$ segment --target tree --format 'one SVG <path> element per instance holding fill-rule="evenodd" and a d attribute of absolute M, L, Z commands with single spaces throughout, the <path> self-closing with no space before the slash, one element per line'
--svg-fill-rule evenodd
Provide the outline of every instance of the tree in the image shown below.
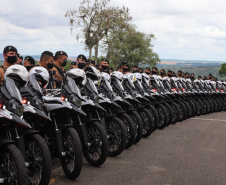
<path fill-rule="evenodd" d="M 83 35 L 85 39 L 85 43 L 86 47 L 89 51 L 89 58 L 91 58 L 92 54 L 92 49 L 94 46 L 98 46 L 95 48 L 98 48 L 99 42 L 102 39 L 109 28 L 109 20 L 110 14 L 106 10 L 105 8 L 110 1 L 111 0 L 83 0 L 80 4 L 78 10 L 68 10 L 65 15 L 65 17 L 69 17 L 70 19 L 71 30 L 75 29 L 73 27 L 78 27 L 82 28 Z M 77 41 L 79 38 L 79 34 L 77 34 Z M 98 54 L 97 49 L 96 54 Z"/>
<path fill-rule="evenodd" d="M 226 76 L 226 63 L 222 63 L 221 68 L 219 71 L 219 74 L 221 77 Z"/>
<path fill-rule="evenodd" d="M 108 32 L 105 32 L 105 35 L 102 48 L 104 48 L 104 49 L 106 53 L 106 57 L 109 59 L 107 60 L 111 60 L 112 47 L 116 39 L 121 36 L 127 34 L 131 32 L 131 31 L 135 26 L 131 24 L 132 18 L 129 14 L 129 9 L 123 6 L 123 8 L 115 7 L 110 7 L 108 10 L 111 16 L 109 20 L 109 27 Z"/>
<path fill-rule="evenodd" d="M 114 40 L 112 47 L 112 59 L 113 63 L 117 63 L 118 64 L 122 62 L 123 61 L 125 61 L 131 64 L 136 64 L 141 63 L 145 64 L 156 65 L 156 63 L 160 61 L 158 54 L 153 52 L 153 46 L 150 42 L 155 38 L 154 34 L 146 34 L 139 32 L 134 29 L 133 28 L 132 32 L 123 34 L 116 38 Z"/>

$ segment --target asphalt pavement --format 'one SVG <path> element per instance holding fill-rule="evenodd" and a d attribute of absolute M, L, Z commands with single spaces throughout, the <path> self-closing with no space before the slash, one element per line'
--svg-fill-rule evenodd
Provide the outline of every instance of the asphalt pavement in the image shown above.
<path fill-rule="evenodd" d="M 220 112 L 191 118 L 186 120 L 169 126 L 162 130 L 155 131 L 152 135 L 145 139 L 143 139 L 137 144 L 132 146 L 130 149 L 124 150 L 122 154 L 114 158 L 109 157 L 103 165 L 97 168 L 89 165 L 84 158 L 83 161 L 83 168 L 79 177 L 74 181 L 67 179 L 62 170 L 58 160 L 55 161 L 55 165 L 52 166 L 53 170 L 50 185 L 72 185 L 76 184 L 81 185 L 113 185 L 111 184 L 129 185 L 133 184 L 138 185 L 226 185 L 226 112 Z"/>

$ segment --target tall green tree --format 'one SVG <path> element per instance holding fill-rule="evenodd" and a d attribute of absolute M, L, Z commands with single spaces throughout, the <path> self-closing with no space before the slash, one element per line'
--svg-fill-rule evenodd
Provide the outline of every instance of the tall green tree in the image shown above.
<path fill-rule="evenodd" d="M 131 32 L 122 34 L 115 39 L 114 40 L 112 47 L 112 59 L 113 63 L 117 63 L 118 64 L 122 62 L 123 61 L 125 61 L 131 64 L 139 64 L 139 63 L 152 65 L 153 66 L 157 64 L 155 63 L 160 62 L 160 61 L 159 57 L 157 53 L 153 52 L 153 46 L 150 42 L 155 38 L 154 34 L 147 34 L 140 32 L 139 32 L 134 29 Z"/>
<path fill-rule="evenodd" d="M 222 76 L 226 76 L 226 63 L 222 63 L 221 68 L 219 71 L 219 75 Z"/>
<path fill-rule="evenodd" d="M 80 6 L 75 10 L 68 10 L 64 16 L 70 18 L 71 31 L 75 28 L 81 28 L 82 30 L 82 36 L 84 37 L 85 41 L 85 45 L 89 52 L 90 59 L 92 55 L 92 51 L 93 47 L 97 45 L 97 49 L 98 48 L 99 42 L 104 36 L 107 31 L 109 27 L 109 21 L 110 15 L 106 9 L 105 9 L 110 0 L 85 0 L 81 1 Z M 77 34 L 77 41 L 79 38 L 79 34 Z"/>

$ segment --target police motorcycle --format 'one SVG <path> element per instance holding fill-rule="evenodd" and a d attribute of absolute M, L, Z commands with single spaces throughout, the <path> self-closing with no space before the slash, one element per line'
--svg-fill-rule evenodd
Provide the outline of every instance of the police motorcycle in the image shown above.
<path fill-rule="evenodd" d="M 162 78 L 162 81 L 160 81 L 160 84 L 164 87 L 165 93 L 168 98 L 168 104 L 169 104 L 171 108 L 173 113 L 172 116 L 172 120 L 171 124 L 174 124 L 180 120 L 183 116 L 180 108 L 178 104 L 176 103 L 177 99 L 177 94 L 178 94 L 176 90 L 173 88 L 171 88 L 170 79 L 170 78 L 166 76 Z"/>
<path fill-rule="evenodd" d="M 196 112 L 196 105 L 192 100 L 192 98 L 190 92 L 188 92 L 186 87 L 185 80 L 184 78 L 176 78 L 176 81 L 179 89 L 182 93 L 183 98 L 183 102 L 187 109 L 187 117 L 190 118 L 195 116 Z"/>
<path fill-rule="evenodd" d="M 103 127 L 100 123 L 100 112 L 105 112 L 105 110 L 95 102 L 91 100 L 88 96 L 82 96 L 79 89 L 83 88 L 86 80 L 86 76 L 84 71 L 80 69 L 74 68 L 67 71 L 66 75 L 63 80 L 63 83 L 61 93 L 61 98 L 71 103 L 74 108 L 75 113 L 72 114 L 73 126 L 77 131 L 79 135 L 82 145 L 83 153 L 87 161 L 92 165 L 97 167 L 103 164 L 107 158 L 108 154 L 108 145 L 107 136 L 105 131 Z"/>
<path fill-rule="evenodd" d="M 205 90 L 205 85 L 204 80 L 201 80 L 195 79 L 193 83 L 193 87 L 198 93 L 198 99 L 199 103 L 202 107 L 201 111 L 201 115 L 202 113 L 203 115 L 208 113 L 209 111 L 210 104 L 208 104 L 207 100 L 206 100 L 208 96 L 208 93 L 206 89 Z M 216 107 L 215 105 L 214 107 Z"/>
<path fill-rule="evenodd" d="M 60 158 L 62 167 L 65 174 L 68 178 L 73 180 L 79 176 L 82 168 L 82 152 L 81 143 L 77 131 L 73 127 L 71 116 L 71 114 L 73 111 L 72 106 L 68 103 L 61 100 L 61 97 L 55 97 L 56 93 L 57 95 L 59 91 L 47 90 L 47 95 L 45 88 L 49 82 L 49 78 L 48 71 L 41 67 L 34 67 L 30 72 L 30 80 L 28 84 L 34 95 L 30 98 L 34 101 L 31 101 L 32 105 L 38 109 L 46 113 L 50 119 L 44 119 L 40 122 L 33 125 L 35 129 L 39 131 L 41 136 L 44 138 L 49 148 L 52 158 Z"/>
<path fill-rule="evenodd" d="M 126 91 L 125 90 L 123 86 L 123 79 L 124 77 L 122 72 L 118 71 L 114 71 L 111 75 L 111 83 L 112 89 L 116 98 L 114 99 L 121 107 L 124 112 L 130 117 L 133 122 L 135 130 L 135 135 L 134 144 L 138 143 L 141 140 L 143 132 L 143 128 L 142 121 L 140 116 L 137 112 L 135 104 L 140 104 L 140 102 Z M 131 84 L 133 85 L 133 83 L 131 80 Z M 130 86 L 126 87 L 129 88 Z M 130 146 L 132 143 L 131 141 Z M 121 97 L 121 99 L 118 98 Z"/>
<path fill-rule="evenodd" d="M 127 139 L 125 148 L 127 148 L 131 147 L 134 143 L 136 134 L 135 131 L 135 127 L 131 118 L 130 117 L 123 108 L 124 105 L 131 105 L 127 101 L 115 93 L 113 91 L 111 84 L 111 78 L 109 74 L 104 72 L 101 72 L 102 79 L 100 85 L 98 89 L 98 92 L 101 93 L 102 96 L 109 98 L 109 100 L 116 106 L 112 106 L 110 112 L 111 110 L 112 114 L 117 116 L 123 123 L 126 128 L 127 132 Z M 112 75 L 112 78 L 114 78 L 114 75 Z M 121 75 L 122 77 L 122 72 Z"/>
<path fill-rule="evenodd" d="M 155 125 L 154 121 L 155 121 L 153 112 L 155 111 L 154 107 L 151 105 L 151 101 L 148 99 L 152 99 L 150 98 L 146 98 L 145 96 L 145 92 L 142 85 L 142 74 L 138 73 L 134 73 L 136 80 L 134 81 L 134 85 L 136 94 L 136 98 L 141 102 L 143 108 L 141 109 L 139 109 L 138 113 L 139 113 L 142 120 L 143 126 L 143 136 L 144 138 L 149 136 L 154 130 L 154 125 Z M 147 97 L 147 94 L 146 95 Z"/>
<path fill-rule="evenodd" d="M 224 89 L 225 91 L 224 87 L 224 83 L 226 82 L 216 81 L 216 91 L 218 92 L 220 99 L 220 100 L 222 103 L 222 108 L 225 112 L 226 108 L 226 95 Z"/>
<path fill-rule="evenodd" d="M 29 141 L 26 141 L 28 146 L 29 152 L 26 153 L 30 154 L 26 156 L 25 160 L 28 164 L 28 172 L 30 179 L 29 179 L 31 184 L 48 184 L 50 180 L 51 174 L 51 158 L 49 149 L 45 140 L 38 134 L 40 133 L 36 130 L 29 131 L 33 134 L 32 137 L 29 137 Z M 51 120 L 44 111 L 43 107 L 42 109 L 43 103 L 39 99 L 43 94 L 39 84 L 36 79 L 42 76 L 38 73 L 45 73 L 46 81 L 48 81 L 49 75 L 46 69 L 41 67 L 37 67 L 29 73 L 28 84 L 24 87 L 20 88 L 20 92 L 23 99 L 22 103 L 24 107 L 24 111 L 23 118 L 30 124 L 33 129 L 37 127 L 43 120 Z"/>
<path fill-rule="evenodd" d="M 153 117 L 154 123 L 154 130 L 153 130 L 154 132 L 157 128 L 159 124 L 159 116 L 157 110 L 155 108 L 156 103 L 156 99 L 151 95 L 150 78 L 147 74 L 143 73 L 142 74 L 141 73 L 142 77 L 141 83 L 143 88 L 144 97 L 148 99 L 150 102 L 149 107 L 148 105 L 148 109 L 151 113 Z"/>
<path fill-rule="evenodd" d="M 222 98 L 222 94 L 220 90 L 221 89 L 221 85 L 220 83 L 222 82 L 209 81 L 209 86 L 211 90 L 215 96 L 214 96 L 216 101 L 218 101 L 219 107 L 218 111 L 220 111 L 218 112 L 222 111 L 225 103 Z"/>
<path fill-rule="evenodd" d="M 50 154 L 47 146 L 43 138 L 39 134 L 39 133 L 34 127 L 32 121 L 34 117 L 38 118 L 42 115 L 46 117 L 45 113 L 37 110 L 30 104 L 30 102 L 25 99 L 22 99 L 21 103 L 23 107 L 23 117 L 30 125 L 32 129 L 26 129 L 21 127 L 17 129 L 17 133 L 18 134 L 12 133 L 12 134 L 16 141 L 17 134 L 20 136 L 20 142 L 18 142 L 18 146 L 22 153 L 23 154 L 28 171 L 29 183 L 32 184 L 48 184 L 50 180 L 51 175 L 51 171 Z M 26 68 L 20 65 L 14 65 L 9 68 L 5 73 L 5 77 L 9 77 L 15 81 L 16 87 L 18 91 L 23 91 L 26 87 L 27 83 L 28 75 Z M 8 96 L 4 101 L 10 100 Z M 14 104 L 14 106 L 18 105 L 19 108 L 19 104 Z M 21 97 L 21 93 L 19 92 Z"/>
<path fill-rule="evenodd" d="M 11 77 L 5 76 L 3 83 L 0 89 L 0 118 L 1 122 L 0 127 L 0 184 L 10 184 L 27 185 L 29 184 L 27 171 L 24 158 L 26 152 L 24 148 L 24 135 L 21 136 L 18 132 L 19 129 L 25 129 L 29 130 L 31 127 L 23 118 L 23 110 L 22 99 L 14 81 Z M 27 73 L 22 78 L 22 85 L 26 84 Z M 14 68 L 14 75 L 21 70 Z M 9 67 L 7 71 L 11 71 L 12 67 Z"/>
<path fill-rule="evenodd" d="M 191 98 L 191 99 L 195 105 L 195 108 L 196 116 L 202 115 L 201 114 L 202 107 L 201 102 L 199 98 L 200 95 L 199 95 L 198 91 L 193 88 L 192 85 L 191 79 L 187 78 L 188 79 L 183 79 L 186 81 L 184 82 L 186 91 L 190 94 Z"/>
<path fill-rule="evenodd" d="M 202 97 L 202 102 L 206 108 L 206 109 L 205 113 L 202 114 L 207 114 L 212 112 L 215 111 L 217 112 L 219 108 L 219 103 L 217 99 L 216 98 L 216 88 L 212 89 L 210 85 L 210 80 L 200 80 L 200 84 L 199 84 L 202 90 L 202 94 L 201 92 L 203 99 Z"/>
<path fill-rule="evenodd" d="M 187 119 L 188 115 L 188 109 L 184 101 L 184 97 L 185 98 L 183 94 L 183 88 L 180 88 L 182 87 L 177 85 L 180 85 L 178 79 L 174 76 L 170 78 L 170 83 L 172 91 L 172 94 L 174 94 L 176 98 L 174 100 L 176 101 L 174 101 L 178 106 L 181 113 L 178 121 L 182 121 L 186 119 Z"/>
<path fill-rule="evenodd" d="M 100 121 L 106 132 L 108 140 L 109 148 L 109 150 L 108 155 L 113 157 L 118 155 L 125 149 L 127 137 L 126 138 L 127 134 L 126 128 L 122 121 L 114 114 L 113 110 L 115 109 L 119 109 L 121 107 L 112 101 L 105 95 L 102 93 L 98 92 L 98 91 L 94 82 L 96 82 L 97 86 L 100 85 L 101 81 L 101 77 L 100 73 L 95 67 L 91 66 L 90 66 L 85 69 L 87 80 L 84 87 L 85 93 L 87 96 L 91 98 L 94 102 L 98 103 L 100 107 L 104 108 L 105 112 L 104 111 L 100 112 Z"/>
<path fill-rule="evenodd" d="M 135 99 L 131 101 L 130 99 L 126 100 L 128 101 L 132 104 L 136 111 L 139 115 L 141 119 L 143 128 L 142 131 L 142 137 L 147 137 L 153 132 L 154 128 L 154 120 L 152 115 L 146 107 L 150 104 L 150 101 L 146 98 L 144 97 L 143 92 L 143 88 L 140 81 L 142 79 L 140 73 L 128 73 L 123 75 L 123 85 L 126 93 L 133 99 Z M 139 79 L 138 81 L 135 77 L 139 75 Z"/>
<path fill-rule="evenodd" d="M 159 117 L 159 123 L 158 128 L 161 129 L 162 129 L 170 124 L 171 124 L 172 120 L 173 114 L 172 110 L 169 104 L 168 105 L 169 97 L 165 94 L 165 90 L 161 82 L 161 77 L 156 75 L 152 75 L 150 78 L 151 88 L 151 94 L 156 100 L 155 109 L 156 107 Z"/>

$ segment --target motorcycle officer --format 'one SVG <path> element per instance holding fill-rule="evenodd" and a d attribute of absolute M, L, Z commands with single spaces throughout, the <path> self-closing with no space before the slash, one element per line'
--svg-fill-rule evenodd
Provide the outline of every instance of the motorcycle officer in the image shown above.
<path fill-rule="evenodd" d="M 95 66 L 95 62 L 93 60 L 89 59 L 88 59 L 86 63 L 86 67 L 91 66 Z"/>
<path fill-rule="evenodd" d="M 61 88 L 61 83 L 63 79 L 65 72 L 64 66 L 65 67 L 67 65 L 68 61 L 68 56 L 66 52 L 62 51 L 57 51 L 55 54 L 55 60 L 53 68 L 52 68 L 54 80 L 54 88 Z"/>
<path fill-rule="evenodd" d="M 181 70 L 178 70 L 177 75 L 178 78 L 184 78 L 182 77 L 183 73 Z"/>
<path fill-rule="evenodd" d="M 18 52 L 17 57 L 17 64 L 23 65 L 22 64 L 23 58 Z"/>
<path fill-rule="evenodd" d="M 158 68 L 157 67 L 153 67 L 152 70 L 152 75 L 158 75 Z"/>
<path fill-rule="evenodd" d="M 84 55 L 80 54 L 81 55 L 78 55 L 76 62 L 76 68 L 83 69 L 83 71 L 86 66 L 87 59 Z"/>
<path fill-rule="evenodd" d="M 117 70 L 118 71 L 120 71 L 124 74 L 129 73 L 129 66 L 127 62 L 122 62 Z"/>
<path fill-rule="evenodd" d="M 106 58 L 102 58 L 100 62 L 100 65 L 98 69 L 101 71 L 99 72 L 105 72 L 109 74 L 110 74 L 109 67 L 108 69 L 109 62 Z"/>
<path fill-rule="evenodd" d="M 151 71 L 150 67 L 146 67 L 145 69 L 145 73 L 150 77 L 151 75 Z"/>
<path fill-rule="evenodd" d="M 4 77 L 5 72 L 7 69 L 9 67 L 15 64 L 16 64 L 17 60 L 17 49 L 13 46 L 6 46 L 3 51 L 3 53 L 4 59 L 5 59 L 3 63 L 0 67 L 0 86 L 2 85 Z"/>
<path fill-rule="evenodd" d="M 26 71 L 31 71 L 29 70 L 35 66 L 35 62 L 34 58 L 30 56 L 26 56 L 24 59 L 23 66 L 28 70 Z"/>
<path fill-rule="evenodd" d="M 166 75 L 166 73 L 164 69 L 162 69 L 161 68 L 160 73 L 161 78 L 164 78 Z"/>

